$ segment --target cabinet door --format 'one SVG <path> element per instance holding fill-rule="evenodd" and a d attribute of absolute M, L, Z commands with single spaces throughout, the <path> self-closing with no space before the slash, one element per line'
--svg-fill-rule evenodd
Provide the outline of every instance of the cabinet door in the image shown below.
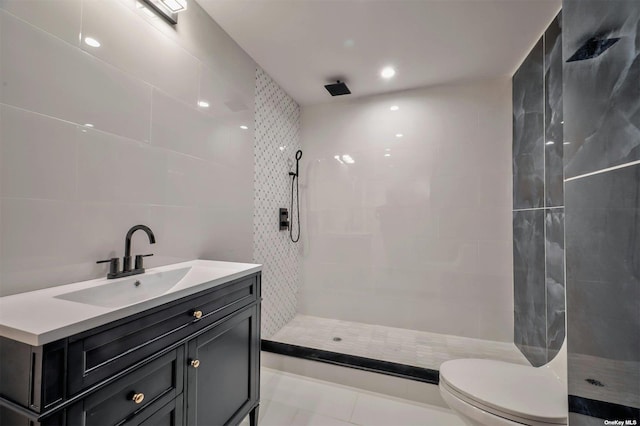
<path fill-rule="evenodd" d="M 186 400 L 187 425 L 220 426 L 239 423 L 257 403 L 259 398 L 259 305 L 255 305 L 236 314 L 190 341 L 188 345 Z"/>

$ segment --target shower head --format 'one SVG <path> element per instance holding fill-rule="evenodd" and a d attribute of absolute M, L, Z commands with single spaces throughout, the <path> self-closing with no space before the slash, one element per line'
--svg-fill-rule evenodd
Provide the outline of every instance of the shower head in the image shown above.
<path fill-rule="evenodd" d="M 337 83 L 331 84 L 326 85 L 324 86 L 331 95 L 332 96 L 338 96 L 342 95 L 351 94 L 351 92 L 344 82 L 340 82 L 338 79 Z"/>
<path fill-rule="evenodd" d="M 297 177 L 299 173 L 299 161 L 302 157 L 302 152 L 301 150 L 297 150 L 295 155 L 296 163 L 296 169 L 295 173 L 293 172 L 289 172 L 289 175 L 292 176 Z"/>
<path fill-rule="evenodd" d="M 582 45 L 567 61 L 568 62 L 580 61 L 595 58 L 599 56 L 621 39 L 619 38 L 591 38 Z"/>

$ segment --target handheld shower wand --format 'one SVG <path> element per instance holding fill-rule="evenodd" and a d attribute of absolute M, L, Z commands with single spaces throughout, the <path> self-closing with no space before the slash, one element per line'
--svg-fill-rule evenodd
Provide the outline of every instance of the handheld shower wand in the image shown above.
<path fill-rule="evenodd" d="M 296 163 L 296 169 L 295 173 L 291 172 L 289 172 L 290 177 L 291 176 L 294 176 L 294 178 L 297 178 L 299 174 L 299 160 L 300 160 L 302 156 L 302 152 L 301 150 L 297 150 L 295 155 Z"/>
<path fill-rule="evenodd" d="M 291 205 L 290 212 L 293 217 L 293 210 L 294 188 L 295 186 L 295 194 L 297 209 L 297 237 L 294 238 L 293 233 L 293 222 L 289 228 L 290 238 L 292 242 L 297 243 L 300 238 L 300 215 L 299 192 L 299 183 L 298 179 L 299 175 L 299 162 L 302 157 L 302 151 L 298 149 L 295 155 L 296 163 L 295 173 L 290 171 L 288 175 L 292 176 L 291 199 Z"/>

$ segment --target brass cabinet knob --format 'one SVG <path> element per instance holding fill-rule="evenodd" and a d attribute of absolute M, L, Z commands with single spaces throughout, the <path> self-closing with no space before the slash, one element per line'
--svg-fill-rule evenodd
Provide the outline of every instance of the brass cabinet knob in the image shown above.
<path fill-rule="evenodd" d="M 193 312 L 193 317 L 197 318 L 195 319 L 199 319 L 201 318 L 203 314 L 202 311 L 198 310 L 197 310 Z"/>
<path fill-rule="evenodd" d="M 198 368 L 200 364 L 200 361 L 197 359 L 193 359 L 195 360 L 191 360 L 190 365 L 194 368 Z"/>
<path fill-rule="evenodd" d="M 131 399 L 137 404 L 141 404 L 144 399 L 144 394 L 142 393 L 134 393 Z"/>

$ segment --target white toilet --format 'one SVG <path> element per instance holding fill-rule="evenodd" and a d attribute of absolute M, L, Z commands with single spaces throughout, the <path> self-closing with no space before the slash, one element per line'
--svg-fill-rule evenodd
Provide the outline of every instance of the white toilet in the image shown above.
<path fill-rule="evenodd" d="M 558 355 L 546 365 L 538 368 L 499 361 L 480 359 L 458 359 L 444 362 L 440 368 L 440 382 L 439 387 L 441 395 L 450 408 L 469 424 L 474 426 L 481 425 L 501 426 L 512 425 L 567 425 L 568 410 L 566 384 L 566 350 L 564 344 Z"/>

